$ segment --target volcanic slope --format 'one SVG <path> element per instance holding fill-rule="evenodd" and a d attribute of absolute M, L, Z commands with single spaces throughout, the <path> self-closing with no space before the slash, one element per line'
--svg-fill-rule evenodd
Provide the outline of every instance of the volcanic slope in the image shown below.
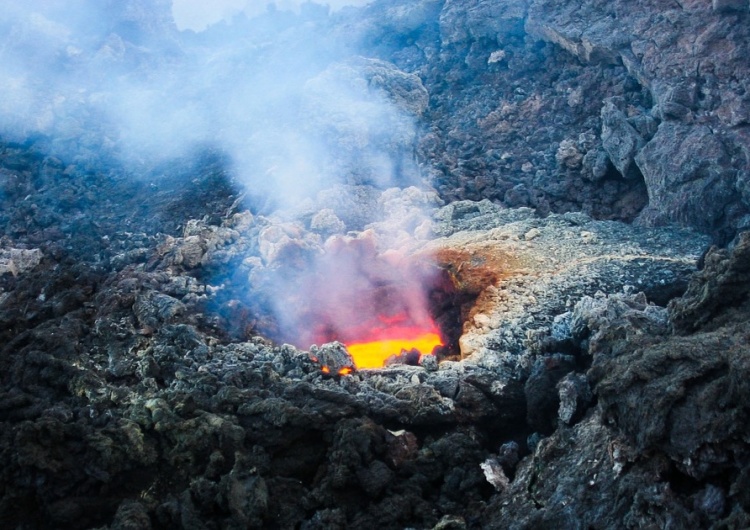
<path fill-rule="evenodd" d="M 21 62 L 96 74 L 94 88 L 38 83 L 44 97 L 33 115 L 13 116 L 24 77 L 5 77 L 0 87 L 14 98 L 0 110 L 18 123 L 0 147 L 0 525 L 10 528 L 651 528 L 742 528 L 750 526 L 747 412 L 749 284 L 747 90 L 748 4 L 740 1 L 547 2 L 377 1 L 361 9 L 267 13 L 275 25 L 233 55 L 221 47 L 225 36 L 248 36 L 241 19 L 195 36 L 177 33 L 165 2 L 122 2 L 78 41 L 37 17 L 7 33 L 4 55 L 31 41 L 40 53 L 49 42 L 27 37 L 43 29 L 60 52 Z M 333 132 L 326 140 L 335 156 L 320 163 L 350 185 L 333 185 L 286 209 L 262 187 L 279 174 L 259 163 L 253 189 L 227 154 L 232 145 L 198 144 L 194 154 L 154 161 L 144 152 L 125 162 L 128 143 L 88 104 L 116 99 L 105 71 L 124 84 L 166 67 L 164 92 L 179 89 L 183 61 L 197 53 L 217 78 L 253 69 L 253 60 L 283 62 L 320 36 L 352 46 L 301 68 L 298 130 Z M 298 348 L 285 343 L 308 330 L 286 325 L 301 291 L 279 289 L 278 281 L 303 272 L 332 245 L 370 248 L 379 263 L 419 264 L 435 273 L 424 286 L 430 315 L 444 335 L 447 349 L 420 360 L 398 356 L 381 369 L 335 373 L 354 364 L 341 343 Z M 329 79 L 350 83 L 355 97 L 377 93 L 398 108 L 370 137 L 357 128 L 359 113 L 339 113 L 332 124 L 321 96 Z M 377 173 L 358 147 L 375 147 L 376 168 L 392 168 L 399 187 L 373 186 Z M 267 127 L 249 143 L 263 156 Z M 303 298 L 305 315 L 324 306 Z M 262 113 L 264 127 L 277 122 Z"/>
<path fill-rule="evenodd" d="M 261 310 L 246 293 L 249 278 L 276 263 L 251 258 L 272 225 L 300 238 L 287 237 L 279 245 L 316 252 L 309 242 L 322 240 L 303 224 L 229 208 L 218 225 L 206 220 L 188 220 L 181 236 L 129 233 L 91 255 L 71 260 L 53 244 L 10 256 L 40 256 L 14 265 L 16 274 L 4 274 L 3 320 L 16 327 L 3 350 L 3 446 L 16 449 L 3 453 L 3 520 L 12 525 L 88 527 L 110 524 L 113 528 L 146 523 L 161 527 L 213 524 L 259 527 L 352 528 L 434 527 L 454 520 L 473 528 L 506 517 L 500 506 L 511 490 L 519 458 L 526 456 L 519 470 L 546 457 L 544 451 L 560 433 L 592 424 L 614 439 L 619 431 L 599 422 L 596 340 L 584 338 L 581 312 L 608 302 L 599 290 L 635 292 L 633 284 L 658 297 L 686 283 L 707 240 L 680 230 L 634 228 L 620 223 L 595 221 L 582 214 L 538 218 L 531 210 L 507 210 L 487 202 L 461 202 L 442 207 L 434 194 L 408 189 L 372 193 L 382 198 L 373 208 L 387 210 L 390 201 L 412 204 L 434 201 L 415 236 L 391 218 L 342 237 L 379 239 L 414 259 L 437 255 L 435 265 L 453 273 L 457 287 L 473 292 L 461 346 L 462 360 L 437 363 L 427 357 L 420 366 L 394 365 L 344 376 L 324 374 L 320 360 L 341 357 L 341 347 L 332 344 L 307 352 L 251 337 Z M 647 303 L 643 295 L 620 294 L 611 299 L 622 299 L 660 325 L 653 341 L 666 334 L 666 310 Z M 632 495 L 596 498 L 597 509 L 629 501 Z M 638 475 L 639 487 L 666 487 L 659 477 Z M 493 278 L 478 270 L 488 258 L 504 261 L 505 269 L 492 262 Z M 472 256 L 458 263 L 454 251 Z M 271 256 L 290 256 L 281 247 Z M 400 233 L 400 246 L 394 244 L 393 232 Z M 680 497 L 687 506 L 693 491 Z M 32 486 L 30 476 L 43 477 Z"/>

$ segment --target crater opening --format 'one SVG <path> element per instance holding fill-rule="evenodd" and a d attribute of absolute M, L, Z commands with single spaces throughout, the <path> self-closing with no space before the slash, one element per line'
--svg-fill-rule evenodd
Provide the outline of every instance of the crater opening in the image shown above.
<path fill-rule="evenodd" d="M 284 259 L 265 269 L 261 277 L 254 282 L 263 292 L 269 314 L 259 320 L 256 331 L 261 335 L 278 343 L 289 343 L 302 350 L 336 341 L 345 345 L 357 369 L 381 368 L 390 364 L 420 364 L 428 354 L 440 360 L 460 358 L 459 341 L 466 321 L 480 291 L 475 282 L 469 286 L 462 286 L 455 264 L 466 258 L 452 251 L 434 250 L 413 253 L 390 249 L 382 250 L 374 236 L 366 234 L 356 238 L 341 236 L 328 239 L 324 252 L 298 256 L 294 259 Z M 494 279 L 487 275 L 486 283 Z"/>

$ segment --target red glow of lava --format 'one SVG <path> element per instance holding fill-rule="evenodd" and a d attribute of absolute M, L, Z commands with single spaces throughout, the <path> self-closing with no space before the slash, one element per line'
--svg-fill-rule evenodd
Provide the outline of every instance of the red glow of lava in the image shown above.
<path fill-rule="evenodd" d="M 383 367 L 389 357 L 416 350 L 408 356 L 407 362 L 411 362 L 422 354 L 431 354 L 436 346 L 442 345 L 441 333 L 432 317 L 430 292 L 439 277 L 438 270 L 430 256 L 409 257 L 399 250 L 383 248 L 374 232 L 364 232 L 361 237 L 335 236 L 326 241 L 325 252 L 302 265 L 292 262 L 280 268 L 278 281 L 285 287 L 273 297 L 279 319 L 280 340 L 290 342 L 303 349 L 336 341 L 346 345 L 356 369 Z M 328 369 L 322 367 L 323 373 L 346 375 L 339 372 L 339 365 L 329 363 Z M 321 357 L 321 365 L 327 362 Z"/>
<path fill-rule="evenodd" d="M 397 355 L 403 351 L 417 350 L 423 354 L 431 354 L 434 348 L 443 344 L 437 328 L 434 324 L 429 328 L 397 326 L 382 328 L 358 340 L 347 343 L 347 348 L 357 368 L 379 368 L 384 366 L 386 360 L 393 355 Z"/>
<path fill-rule="evenodd" d="M 339 369 L 337 373 L 337 374 L 341 376 L 350 375 L 353 373 L 354 369 L 351 367 L 344 367 L 340 369 Z M 332 372 L 329 366 L 325 365 L 321 367 L 321 372 L 324 374 L 328 375 Z"/>

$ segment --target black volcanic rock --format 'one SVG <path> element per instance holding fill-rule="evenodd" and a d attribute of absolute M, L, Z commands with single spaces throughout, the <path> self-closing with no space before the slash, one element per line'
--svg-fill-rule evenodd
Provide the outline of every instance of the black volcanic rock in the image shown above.
<path fill-rule="evenodd" d="M 669 306 L 671 323 L 676 333 L 685 334 L 704 328 L 712 329 L 725 320 L 733 320 L 746 309 L 748 301 L 748 283 L 750 271 L 750 233 L 744 232 L 739 237 L 736 246 L 731 250 L 712 248 L 706 256 L 704 269 L 693 277 L 683 298 L 674 300 Z"/>
<path fill-rule="evenodd" d="M 299 15 L 278 10 L 190 35 L 175 30 L 165 1 L 104 3 L 106 15 L 69 33 L 34 24 L 8 26 L 2 56 L 28 48 L 39 65 L 57 65 L 70 83 L 44 85 L 38 109 L 0 147 L 0 524 L 9 528 L 714 528 L 750 527 L 750 451 L 747 406 L 750 396 L 750 235 L 750 187 L 747 89 L 749 4 L 737 0 L 604 2 L 391 0 L 334 12 L 308 5 Z M 417 366 L 398 356 L 380 370 L 356 370 L 344 344 L 331 343 L 305 351 L 273 339 L 290 336 L 284 320 L 304 291 L 305 271 L 333 244 L 370 245 L 366 269 L 414 260 L 436 274 L 429 293 L 433 315 L 450 343 Z M 201 70 L 243 103 L 229 110 L 240 115 L 257 103 L 260 126 L 240 139 L 263 162 L 242 164 L 230 159 L 230 142 L 197 143 L 189 155 L 122 159 L 129 146 L 92 103 L 107 101 L 116 83 L 134 82 L 160 71 L 147 93 L 191 98 L 202 89 Z M 266 153 L 280 125 L 316 133 L 340 179 L 292 204 L 268 194 L 277 167 L 303 150 Z M 305 88 L 290 100 L 255 101 L 231 90 L 238 71 L 277 97 L 287 87 Z M 372 100 L 391 105 L 379 127 L 360 127 Z M 308 166 L 296 166 L 289 195 L 308 184 Z M 278 83 L 263 65 L 285 68 L 287 83 Z M 380 169 L 397 177 L 399 188 L 378 179 Z M 325 99 L 331 86 L 346 87 L 336 102 Z M 342 282 L 342 268 L 332 260 L 333 281 Z M 94 85 L 79 88 L 82 73 L 93 75 Z M 338 102 L 353 106 L 330 118 Z M 337 309 L 361 317 L 353 305 Z M 48 15 L 66 10 L 53 2 Z"/>
<path fill-rule="evenodd" d="M 668 520 L 695 527 L 731 525 L 747 520 L 746 501 L 742 493 L 746 474 L 747 446 L 738 440 L 746 438 L 743 405 L 747 399 L 745 382 L 748 356 L 746 314 L 737 309 L 731 316 L 705 317 L 712 330 L 691 334 L 673 335 L 669 329 L 666 310 L 649 305 L 640 297 L 614 296 L 583 301 L 575 308 L 572 333 L 585 338 L 585 347 L 594 360 L 587 374 L 598 405 L 571 429 L 562 427 L 538 446 L 533 455 L 522 463 L 510 491 L 496 499 L 487 513 L 486 527 L 533 527 L 561 520 L 572 526 L 591 524 L 604 528 L 615 528 L 624 521 L 637 527 Z M 714 285 L 699 293 L 700 275 L 696 275 L 691 293 L 671 304 L 670 317 L 678 317 L 682 307 L 690 307 L 715 289 Z M 701 274 L 704 279 L 713 267 L 725 269 L 729 256 L 714 260 Z M 566 499 L 566 508 L 554 500 L 561 495 Z M 736 276 L 723 274 L 727 286 Z M 733 257 L 738 258 L 743 251 L 739 248 Z"/>
<path fill-rule="evenodd" d="M 636 163 L 644 177 L 650 202 L 638 221 L 648 224 L 681 222 L 715 234 L 724 240 L 731 239 L 738 228 L 742 228 L 749 203 L 735 192 L 744 187 L 748 140 L 742 130 L 748 118 L 748 107 L 742 95 L 745 90 L 737 80 L 747 78 L 748 7 L 741 2 L 732 4 L 700 2 L 645 2 L 635 5 L 631 2 L 598 3 L 594 2 L 568 3 L 531 1 L 526 27 L 530 34 L 560 45 L 586 64 L 608 63 L 621 64 L 649 92 L 652 106 L 630 111 L 648 115 L 660 122 L 657 133 L 638 153 Z M 702 196 L 701 204 L 690 202 Z M 613 161 L 618 166 L 618 154 Z"/>
<path fill-rule="evenodd" d="M 742 82 L 749 68 L 746 58 L 748 8 L 697 2 L 675 4 L 667 2 L 615 3 L 506 2 L 501 5 L 479 0 L 467 3 L 445 2 L 437 16 L 438 2 L 422 2 L 408 7 L 398 2 L 377 2 L 364 11 L 365 18 L 356 25 L 365 44 L 382 43 L 372 51 L 421 78 L 431 97 L 418 153 L 430 169 L 432 183 L 446 200 L 488 198 L 512 206 L 532 206 L 544 212 L 582 209 L 597 218 L 635 219 L 649 225 L 677 222 L 708 232 L 726 242 L 745 225 L 750 203 L 743 196 L 749 141 L 742 129 L 748 118 Z M 559 151 L 573 148 L 587 161 L 581 166 L 560 161 Z M 703 205 L 686 202 L 686 197 L 710 195 Z M 600 157 L 607 152 L 611 165 Z"/>
<path fill-rule="evenodd" d="M 339 519 L 345 527 L 422 525 L 428 528 L 456 516 L 474 525 L 495 493 L 482 466 L 507 466 L 502 476 L 512 476 L 518 459 L 532 449 L 523 441 L 536 430 L 556 437 L 558 420 L 575 428 L 593 413 L 582 373 L 596 343 L 591 332 L 589 351 L 578 342 L 596 324 L 587 313 L 573 312 L 567 327 L 544 331 L 568 300 L 600 287 L 616 289 L 631 281 L 662 291 L 682 282 L 706 241 L 684 231 L 648 230 L 611 222 L 597 224 L 583 214 L 536 219 L 529 210 L 505 210 L 492 204 L 459 202 L 442 207 L 434 205 L 430 222 L 415 225 L 410 214 L 371 223 L 362 237 L 371 239 L 401 230 L 447 234 L 433 241 L 405 238 L 415 253 L 436 244 L 468 253 L 477 244 L 514 254 L 525 263 L 511 282 L 520 306 L 510 302 L 496 331 L 475 311 L 471 339 L 485 344 L 468 359 L 421 366 L 398 365 L 338 375 L 353 363 L 341 343 L 301 351 L 289 345 L 276 346 L 254 335 L 273 315 L 261 302 L 274 294 L 247 280 L 284 261 L 287 272 L 307 263 L 286 246 L 314 253 L 321 241 L 300 222 L 293 229 L 281 218 L 249 214 L 227 206 L 220 226 L 197 218 L 186 222 L 181 235 L 133 233 L 107 238 L 96 254 L 79 254 L 75 245 L 60 256 L 48 251 L 9 254 L 23 264 L 4 273 L 2 308 L 10 343 L 1 351 L 4 374 L 0 408 L 6 446 L 18 442 L 24 449 L 3 461 L 3 517 L 15 524 L 65 525 L 83 528 L 104 524 L 122 525 L 147 518 L 154 526 L 185 525 L 208 521 L 249 526 L 314 524 Z M 406 209 L 427 199 L 415 189 L 375 193 L 375 209 Z M 610 254 L 625 236 L 638 258 L 620 263 Z M 598 269 L 602 280 L 577 287 L 574 277 Z M 457 278 L 458 282 L 474 282 L 468 255 Z M 34 521 L 12 510 L 18 504 L 37 507 Z M 545 252 L 566 259 L 567 272 L 557 270 Z M 44 488 L 30 488 L 26 476 L 44 475 Z M 492 456 L 499 446 L 515 447 L 515 456 Z M 641 295 L 635 307 L 662 314 Z M 564 342 L 573 345 L 570 354 L 548 353 Z M 349 206 L 329 202 L 333 215 Z M 481 311 L 504 313 L 490 304 Z M 513 353 L 498 350 L 501 343 L 513 348 Z M 600 259 L 605 268 L 588 268 Z M 476 288 L 498 289 L 480 282 Z"/>

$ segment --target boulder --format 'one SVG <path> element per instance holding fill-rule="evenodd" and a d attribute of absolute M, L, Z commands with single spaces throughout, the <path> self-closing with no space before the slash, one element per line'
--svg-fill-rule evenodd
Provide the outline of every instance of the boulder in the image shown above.
<path fill-rule="evenodd" d="M 730 156 L 721 138 L 706 126 L 695 126 L 674 122 L 663 122 L 652 140 L 647 143 L 635 157 L 635 162 L 643 175 L 649 192 L 649 205 L 639 216 L 638 222 L 647 225 L 663 224 L 676 222 L 692 226 L 706 232 L 716 231 L 721 225 L 724 214 L 730 205 L 738 200 L 735 189 L 736 171 L 732 166 Z"/>

